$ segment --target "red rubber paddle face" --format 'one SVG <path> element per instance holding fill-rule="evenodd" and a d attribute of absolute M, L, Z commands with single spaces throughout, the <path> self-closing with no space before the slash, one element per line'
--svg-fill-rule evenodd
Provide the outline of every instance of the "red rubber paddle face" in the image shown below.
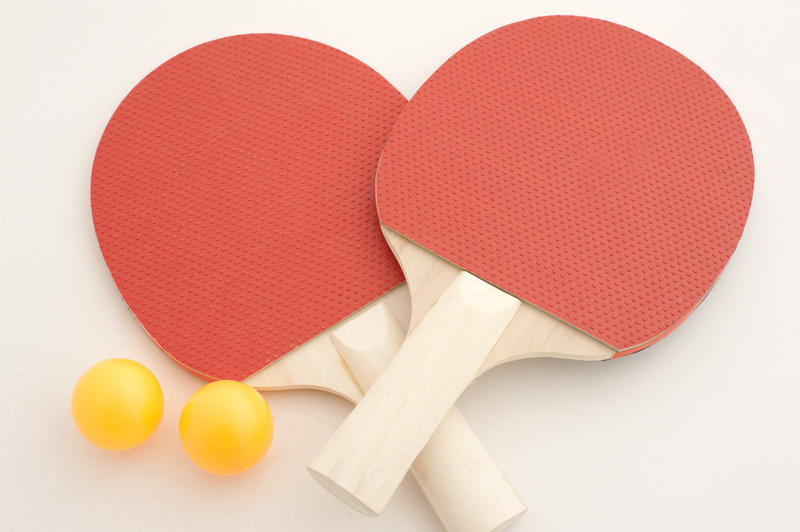
<path fill-rule="evenodd" d="M 98 241 L 112 275 L 130 309 L 159 346 L 188 369 L 208 378 L 243 379 L 403 282 L 402 273 L 381 235 L 374 207 L 374 173 L 382 146 L 406 99 L 375 71 L 340 51 L 309 40 L 280 35 L 256 34 L 224 38 L 195 47 L 162 64 L 131 91 L 112 116 L 97 149 L 92 175 L 92 210 Z"/>
<path fill-rule="evenodd" d="M 506 26 L 481 37 L 454 55 L 423 85 L 400 116 L 383 152 L 377 179 L 377 198 L 381 223 L 479 277 L 569 323 L 620 351 L 636 350 L 680 322 L 707 293 L 736 247 L 749 211 L 754 175 L 750 141 L 737 111 L 720 87 L 694 63 L 665 45 L 625 27 L 594 19 L 558 16 L 533 19 Z"/>

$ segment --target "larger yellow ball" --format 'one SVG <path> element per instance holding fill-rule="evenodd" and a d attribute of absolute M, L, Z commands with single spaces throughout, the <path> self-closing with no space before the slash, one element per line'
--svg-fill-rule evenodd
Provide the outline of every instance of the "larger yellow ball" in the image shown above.
<path fill-rule="evenodd" d="M 144 366 L 134 361 L 126 359 L 108 359 L 93 366 L 83 373 L 76 384 L 72 395 L 71 406 L 72 416 L 77 427 L 86 439 L 99 447 L 111 450 L 123 450 L 135 447 L 144 442 L 155 430 L 159 424 L 163 414 L 164 402 L 162 390 L 155 376 Z"/>
<path fill-rule="evenodd" d="M 198 466 L 214 474 L 231 475 L 240 473 L 252 467 L 266 454 L 273 438 L 273 419 L 267 403 L 257 391 L 247 385 L 236 381 L 224 380 L 210 383 L 199 390 L 189 399 L 182 412 L 179 424 L 180 437 L 185 452 Z"/>

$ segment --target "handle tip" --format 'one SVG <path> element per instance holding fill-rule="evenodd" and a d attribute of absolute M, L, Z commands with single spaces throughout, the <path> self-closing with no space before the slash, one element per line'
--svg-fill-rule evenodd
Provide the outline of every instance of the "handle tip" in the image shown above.
<path fill-rule="evenodd" d="M 527 511 L 527 507 L 523 504 L 521 508 L 518 512 L 511 516 L 506 520 L 501 523 L 499 523 L 496 527 L 492 528 L 490 532 L 500 532 L 504 531 L 508 529 L 522 517 Z"/>
<path fill-rule="evenodd" d="M 351 493 L 344 487 L 336 482 L 320 470 L 315 469 L 314 464 L 307 466 L 308 471 L 313 478 L 327 490 L 341 501 L 351 508 L 358 511 L 363 514 L 372 517 L 377 516 L 384 508 L 374 509 Z"/>

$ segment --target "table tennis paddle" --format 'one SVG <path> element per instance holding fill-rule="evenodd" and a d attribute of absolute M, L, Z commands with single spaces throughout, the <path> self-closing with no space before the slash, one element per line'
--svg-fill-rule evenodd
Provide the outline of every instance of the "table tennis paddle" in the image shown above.
<path fill-rule="evenodd" d="M 404 271 L 412 297 L 412 326 L 403 346 L 309 468 L 313 476 L 342 499 L 367 514 L 380 512 L 429 436 L 466 386 L 484 371 L 499 364 L 526 357 L 559 357 L 583 360 L 605 360 L 637 351 L 667 335 L 699 304 L 719 276 L 740 239 L 751 202 L 754 172 L 750 143 L 742 121 L 728 97 L 704 71 L 676 51 L 634 30 L 610 22 L 580 17 L 558 16 L 526 20 L 497 29 L 464 47 L 434 73 L 401 113 L 382 153 L 376 183 L 380 223 Z"/>
<path fill-rule="evenodd" d="M 406 99 L 379 74 L 347 54 L 313 41 L 284 35 L 254 34 L 218 39 L 175 56 L 143 79 L 120 104 L 102 135 L 93 164 L 91 190 L 93 219 L 101 251 L 124 299 L 145 330 L 166 353 L 189 371 L 208 379 L 241 379 L 259 389 L 312 388 L 327 390 L 356 402 L 401 343 L 407 326 L 408 298 L 400 269 L 381 234 L 374 207 L 374 175 L 381 148 Z M 412 470 L 447 529 L 483 531 L 499 529 L 525 512 L 524 504 L 458 412 L 453 410 Z"/>

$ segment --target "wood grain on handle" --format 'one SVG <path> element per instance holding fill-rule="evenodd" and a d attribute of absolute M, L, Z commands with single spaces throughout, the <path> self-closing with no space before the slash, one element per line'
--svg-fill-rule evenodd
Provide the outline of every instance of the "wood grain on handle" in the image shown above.
<path fill-rule="evenodd" d="M 460 272 L 404 341 L 400 349 L 309 468 L 314 477 L 342 500 L 366 514 L 380 513 L 414 461 L 450 410 L 461 393 L 475 377 L 490 351 L 520 306 L 520 301 L 466 272 Z"/>
<path fill-rule="evenodd" d="M 454 407 L 446 416 L 411 467 L 411 471 L 446 529 L 453 532 L 483 532 L 503 530 L 525 513 L 526 507 L 500 468 L 494 461 L 461 414 Z M 395 315 L 391 298 L 393 294 L 389 294 L 381 303 L 337 329 L 331 335 L 331 339 L 356 379 L 365 389 L 369 387 L 397 352 L 405 337 L 406 330 L 401 321 L 407 322 L 407 316 L 399 317 Z M 408 311 L 406 305 L 400 305 L 401 310 Z"/>

